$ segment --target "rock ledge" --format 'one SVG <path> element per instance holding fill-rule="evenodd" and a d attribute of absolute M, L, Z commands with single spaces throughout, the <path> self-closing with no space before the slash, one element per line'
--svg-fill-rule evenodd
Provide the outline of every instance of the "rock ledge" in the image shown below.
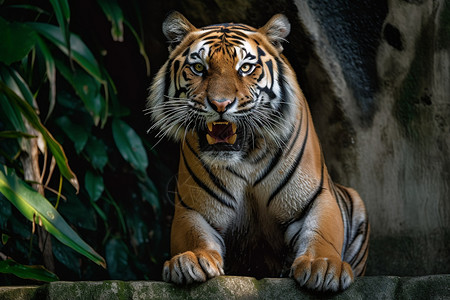
<path fill-rule="evenodd" d="M 109 300 L 118 299 L 261 299 L 317 299 L 319 295 L 308 292 L 299 288 L 293 280 L 282 278 L 270 278 L 258 280 L 248 277 L 221 276 L 210 280 L 203 284 L 198 284 L 188 287 L 180 287 L 162 282 L 152 281 L 133 281 L 129 282 L 119 281 L 87 282 L 56 282 L 40 286 L 8 287 L 0 287 L 0 299 L 105 299 Z M 450 299 L 450 275 L 434 275 L 419 277 L 405 277 L 383 276 L 358 278 L 354 284 L 346 291 L 333 295 L 326 295 L 318 298 L 335 299 Z"/>

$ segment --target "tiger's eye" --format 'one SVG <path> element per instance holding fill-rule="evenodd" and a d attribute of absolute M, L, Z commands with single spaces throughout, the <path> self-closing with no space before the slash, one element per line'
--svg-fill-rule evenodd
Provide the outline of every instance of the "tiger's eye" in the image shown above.
<path fill-rule="evenodd" d="M 252 67 L 252 65 L 248 63 L 244 63 L 240 68 L 240 72 L 245 74 L 246 73 L 250 71 Z"/>
<path fill-rule="evenodd" d="M 198 72 L 198 73 L 202 73 L 204 70 L 204 66 L 200 63 L 196 63 L 194 66 L 194 70 Z"/>

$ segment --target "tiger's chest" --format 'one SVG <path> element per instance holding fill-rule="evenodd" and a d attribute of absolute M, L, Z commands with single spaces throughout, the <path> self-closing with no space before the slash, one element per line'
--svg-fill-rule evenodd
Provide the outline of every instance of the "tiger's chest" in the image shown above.
<path fill-rule="evenodd" d="M 256 277 L 277 277 L 281 275 L 284 263 L 287 256 L 282 226 L 260 201 L 254 198 L 254 195 L 249 194 L 243 202 L 243 206 L 237 213 L 224 234 L 225 249 L 225 269 L 228 274 L 250 275 Z"/>

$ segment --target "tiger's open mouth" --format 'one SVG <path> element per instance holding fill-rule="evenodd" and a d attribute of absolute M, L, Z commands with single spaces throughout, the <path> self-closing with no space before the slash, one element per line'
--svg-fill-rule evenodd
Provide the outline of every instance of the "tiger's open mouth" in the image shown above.
<path fill-rule="evenodd" d="M 204 152 L 218 152 L 241 151 L 245 150 L 247 144 L 245 130 L 239 127 L 234 123 L 229 121 L 223 120 L 219 120 L 214 122 L 210 122 L 205 125 L 207 125 L 205 129 L 198 132 L 200 145 L 200 150 Z"/>
<path fill-rule="evenodd" d="M 208 130 L 206 134 L 206 139 L 209 145 L 214 145 L 220 143 L 227 143 L 233 145 L 235 144 L 237 137 L 236 131 L 238 127 L 234 123 L 226 121 L 218 121 L 214 122 L 207 123 Z"/>

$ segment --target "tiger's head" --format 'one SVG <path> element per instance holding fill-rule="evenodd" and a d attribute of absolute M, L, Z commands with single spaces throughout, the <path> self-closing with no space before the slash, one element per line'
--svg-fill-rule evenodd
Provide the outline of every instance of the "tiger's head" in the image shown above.
<path fill-rule="evenodd" d="M 298 101 L 298 87 L 295 75 L 287 60 L 281 55 L 282 49 L 281 43 L 290 32 L 290 25 L 285 15 L 276 15 L 270 19 L 266 25 L 258 29 L 242 24 L 227 23 L 197 28 L 179 13 L 174 12 L 163 22 L 163 31 L 170 43 L 169 49 L 170 57 L 157 74 L 152 84 L 147 106 L 149 112 L 154 122 L 152 129 L 157 129 L 159 138 L 170 136 L 176 140 L 195 139 L 197 151 L 203 161 L 224 165 L 237 163 L 246 157 L 262 155 L 269 147 L 275 151 L 286 144 L 286 140 L 293 128 L 292 124 L 296 116 Z"/>

